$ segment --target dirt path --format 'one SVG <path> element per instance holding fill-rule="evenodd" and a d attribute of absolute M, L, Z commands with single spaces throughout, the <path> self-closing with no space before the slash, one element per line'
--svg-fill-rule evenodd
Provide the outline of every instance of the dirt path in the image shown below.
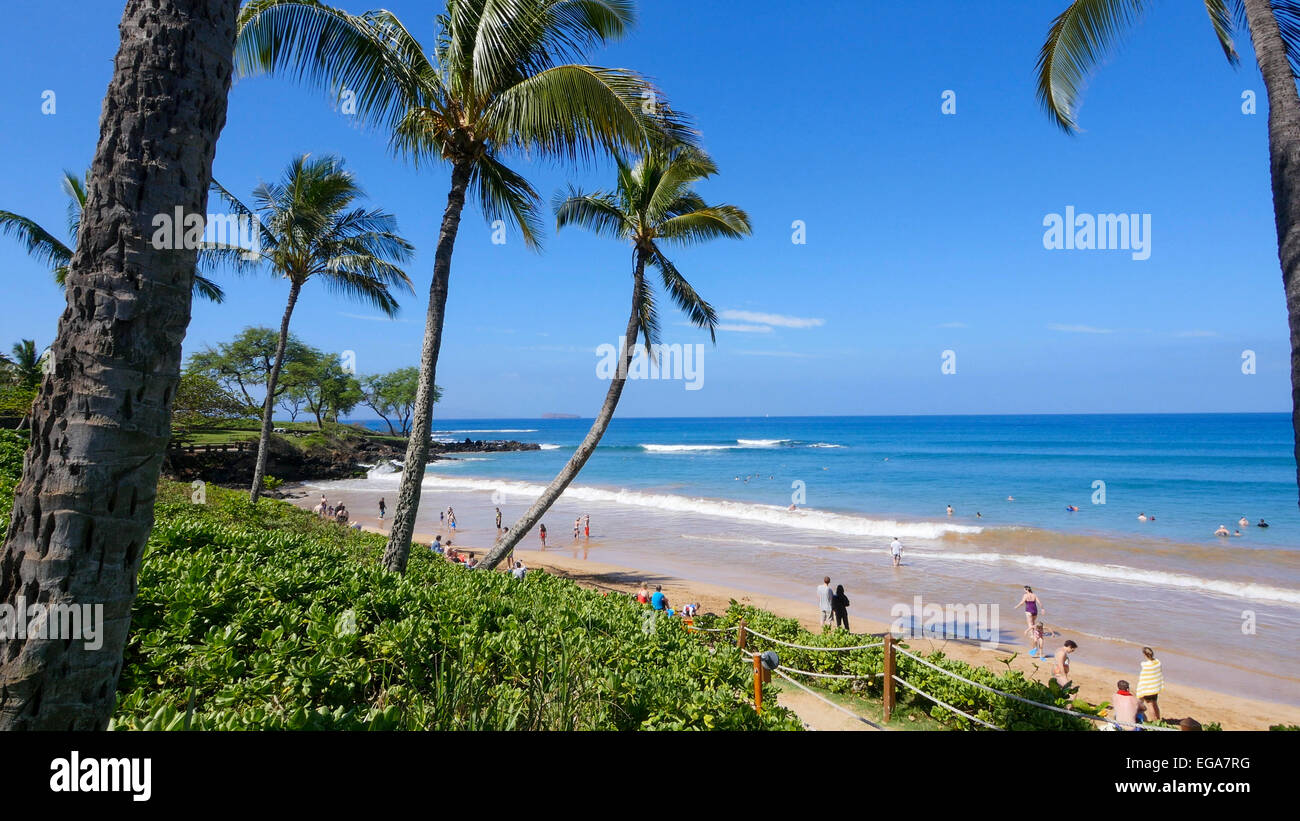
<path fill-rule="evenodd" d="M 796 713 L 807 729 L 817 731 L 876 731 L 874 728 L 855 719 L 841 711 L 833 708 L 814 697 L 796 688 L 787 685 L 777 697 L 777 703 Z"/>

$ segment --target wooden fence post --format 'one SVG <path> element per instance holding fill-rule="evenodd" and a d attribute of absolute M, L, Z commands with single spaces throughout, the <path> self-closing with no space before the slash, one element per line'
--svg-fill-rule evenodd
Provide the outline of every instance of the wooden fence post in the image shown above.
<path fill-rule="evenodd" d="M 753 656 L 754 674 L 754 695 L 756 712 L 761 713 L 762 709 L 763 686 L 764 672 L 759 654 L 755 653 Z"/>
<path fill-rule="evenodd" d="M 744 619 L 742 618 L 739 622 L 737 647 L 743 651 L 746 649 L 747 633 Z"/>
<path fill-rule="evenodd" d="M 892 712 L 895 706 L 895 685 L 894 676 L 896 672 L 896 659 L 894 645 L 896 640 L 890 632 L 884 636 L 883 675 L 883 717 L 886 724 L 890 721 Z"/>

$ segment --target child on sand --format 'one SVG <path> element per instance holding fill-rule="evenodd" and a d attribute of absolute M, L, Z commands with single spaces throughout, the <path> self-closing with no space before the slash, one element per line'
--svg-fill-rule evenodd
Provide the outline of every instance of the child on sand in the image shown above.
<path fill-rule="evenodd" d="M 1032 658 L 1040 658 L 1043 652 L 1044 632 L 1045 629 L 1043 623 L 1035 623 L 1031 636 L 1032 640 L 1032 647 L 1028 654 Z"/>

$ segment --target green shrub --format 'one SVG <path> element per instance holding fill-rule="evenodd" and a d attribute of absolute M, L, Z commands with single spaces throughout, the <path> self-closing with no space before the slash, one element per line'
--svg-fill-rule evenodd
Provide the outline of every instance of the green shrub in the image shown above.
<path fill-rule="evenodd" d="M 404 577 L 380 569 L 384 537 L 339 527 L 281 502 L 266 499 L 254 507 L 239 493 L 209 487 L 206 505 L 189 504 L 188 485 L 162 483 L 154 532 L 143 561 L 114 722 L 119 729 L 799 729 L 798 719 L 780 707 L 757 714 L 748 703 L 749 672 L 730 655 L 718 654 L 670 618 L 647 623 L 645 608 L 623 596 L 606 596 L 537 571 L 521 582 L 501 573 L 469 571 L 417 548 Z"/>
<path fill-rule="evenodd" d="M 1035 707 L 998 696 L 935 671 L 899 653 L 896 657 L 897 674 L 910 684 L 963 711 L 1001 728 L 1019 730 L 1090 730 L 1094 722 Z M 875 675 L 883 671 L 884 648 L 833 652 L 798 649 L 776 644 L 750 634 L 746 646 L 751 649 L 777 651 L 782 666 L 813 672 L 872 677 L 864 680 L 813 679 L 793 676 L 802 683 L 835 692 L 877 699 L 882 697 L 882 679 Z M 811 647 L 849 647 L 879 642 L 871 636 L 840 631 L 813 633 L 803 628 L 797 619 L 779 617 L 766 611 L 732 601 L 725 615 L 701 619 L 701 627 L 729 627 L 744 619 L 748 627 L 775 639 Z M 1000 673 L 950 658 L 938 650 L 924 657 L 928 662 L 986 686 L 1027 699 L 1059 707 L 1096 711 L 1090 704 L 1072 704 L 1068 697 L 1058 696 L 1045 685 L 1026 678 L 1019 670 Z M 919 708 L 936 720 L 958 729 L 984 729 L 979 725 L 899 686 L 896 691 L 899 704 Z M 897 646 L 910 649 L 904 642 Z"/>

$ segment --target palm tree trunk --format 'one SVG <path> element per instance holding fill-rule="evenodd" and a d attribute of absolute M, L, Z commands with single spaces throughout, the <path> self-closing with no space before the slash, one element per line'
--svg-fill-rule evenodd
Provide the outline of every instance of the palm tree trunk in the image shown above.
<path fill-rule="evenodd" d="M 1293 430 L 1297 468 L 1297 485 L 1300 489 L 1300 98 L 1281 34 L 1269 0 L 1243 0 L 1252 41 L 1267 93 L 1269 106 L 1269 148 L 1276 231 L 1287 307 L 1291 346 L 1291 368 L 1293 411 Z"/>
<path fill-rule="evenodd" d="M 434 387 L 444 319 L 452 255 L 472 170 L 472 162 L 460 159 L 453 167 L 451 184 L 436 250 L 422 351 L 420 371 L 411 431 L 406 452 L 399 491 L 383 562 L 387 570 L 404 573 L 408 559 L 429 450 Z"/>
<path fill-rule="evenodd" d="M 0 730 L 104 730 L 110 718 L 127 639 L 140 559 L 152 528 L 157 481 L 170 433 L 171 405 L 180 374 L 181 348 L 189 320 L 196 249 L 157 249 L 151 241 L 156 214 L 205 213 L 216 141 L 225 123 L 239 0 L 127 0 L 120 28 L 120 45 L 104 102 L 81 228 L 67 277 L 66 304 L 53 348 L 54 368 L 45 375 L 33 413 L 31 438 L 0 563 L 0 602 L 12 607 L 40 605 L 90 610 L 102 645 L 95 649 L 85 628 L 75 640 L 30 637 L 0 640 Z"/>
<path fill-rule="evenodd" d="M 254 505 L 258 501 L 264 477 L 273 422 L 273 413 L 275 405 L 275 392 L 282 367 L 288 340 L 290 319 L 301 289 L 301 283 L 297 280 L 292 280 L 287 305 L 282 317 L 276 354 L 267 382 L 259 444 L 250 494 L 250 500 Z M 321 427 L 319 414 L 317 414 L 318 427 Z"/>
<path fill-rule="evenodd" d="M 632 308 L 624 338 L 626 347 L 620 353 L 620 367 L 612 379 L 601 409 L 589 430 L 571 458 L 534 503 L 524 514 L 497 542 L 478 566 L 489 570 L 495 568 L 503 558 L 511 554 L 518 543 L 535 525 L 577 476 L 595 450 L 611 421 L 626 381 L 626 376 L 635 351 L 639 322 L 639 295 L 646 260 L 638 253 Z"/>

